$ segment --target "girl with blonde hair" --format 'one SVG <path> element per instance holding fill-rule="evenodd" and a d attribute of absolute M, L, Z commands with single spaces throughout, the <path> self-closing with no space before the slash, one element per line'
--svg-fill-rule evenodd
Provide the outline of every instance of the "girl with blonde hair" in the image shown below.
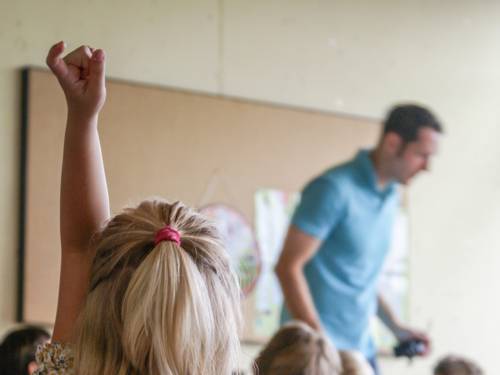
<path fill-rule="evenodd" d="M 65 46 L 61 41 L 52 47 L 47 58 L 47 64 L 57 78 L 66 96 L 68 111 L 62 170 L 60 219 L 62 256 L 58 306 L 52 342 L 39 350 L 37 357 L 40 367 L 37 374 L 120 375 L 224 375 L 237 368 L 239 349 L 238 332 L 241 320 L 238 283 L 215 227 L 202 216 L 179 202 L 171 204 L 161 200 L 144 201 L 135 208 L 129 208 L 110 219 L 109 199 L 97 127 L 99 113 L 105 101 L 105 56 L 103 51 L 82 46 L 61 59 Z"/>

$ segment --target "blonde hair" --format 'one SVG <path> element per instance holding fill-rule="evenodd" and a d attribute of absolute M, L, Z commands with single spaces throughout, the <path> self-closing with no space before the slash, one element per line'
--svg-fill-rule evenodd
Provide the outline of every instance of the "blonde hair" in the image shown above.
<path fill-rule="evenodd" d="M 138 207 L 125 209 L 123 213 L 116 215 L 95 239 L 96 254 L 91 271 L 90 289 L 79 321 L 75 349 L 76 371 L 78 375 L 195 375 L 199 374 L 212 375 L 230 374 L 237 366 L 240 348 L 238 333 L 241 322 L 239 286 L 215 227 L 201 215 L 178 202 L 173 204 L 158 200 L 142 202 Z M 167 225 L 175 229 L 181 234 L 181 245 L 168 241 L 154 244 L 155 233 Z"/>
<path fill-rule="evenodd" d="M 327 338 L 304 323 L 297 321 L 293 321 L 286 324 L 277 332 L 255 360 L 255 366 L 254 370 L 256 375 L 316 375 L 321 374 L 336 375 L 341 374 L 341 365 L 339 355 Z"/>
<path fill-rule="evenodd" d="M 342 375 L 374 375 L 374 371 L 366 359 L 363 354 L 357 351 L 339 351 L 342 363 L 343 370 Z"/>

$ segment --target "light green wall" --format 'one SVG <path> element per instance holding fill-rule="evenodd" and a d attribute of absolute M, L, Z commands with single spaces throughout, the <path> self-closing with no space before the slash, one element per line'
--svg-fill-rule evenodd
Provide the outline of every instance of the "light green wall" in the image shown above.
<path fill-rule="evenodd" d="M 500 285 L 500 150 L 498 144 L 500 137 L 500 3 L 493 1 L 293 1 L 168 1 L 144 0 L 140 2 L 51 0 L 44 1 L 2 0 L 0 4 L 0 208 L 0 332 L 13 323 L 15 310 L 19 161 L 19 68 L 26 65 L 42 65 L 47 48 L 54 42 L 64 38 L 72 48 L 84 43 L 104 48 L 108 55 L 108 72 L 113 77 L 349 113 L 381 117 L 391 103 L 403 100 L 416 100 L 430 105 L 446 123 L 447 134 L 432 174 L 419 178 L 409 191 L 412 238 L 412 263 L 411 321 L 417 325 L 429 327 L 434 338 L 434 355 L 407 368 L 405 362 L 383 361 L 385 375 L 428 374 L 436 357 L 448 352 L 464 353 L 478 359 L 491 374 L 500 373 L 500 366 L 496 360 L 496 336 L 500 331 L 500 304 L 495 286 Z"/>

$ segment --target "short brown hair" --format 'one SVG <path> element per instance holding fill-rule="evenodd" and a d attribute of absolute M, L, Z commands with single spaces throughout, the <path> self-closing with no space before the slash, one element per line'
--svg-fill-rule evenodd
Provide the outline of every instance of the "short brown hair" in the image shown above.
<path fill-rule="evenodd" d="M 443 127 L 434 114 L 428 109 L 422 106 L 414 104 L 403 104 L 394 106 L 389 112 L 384 122 L 383 135 L 391 132 L 400 136 L 404 144 L 411 142 L 416 141 L 418 137 L 418 133 L 421 128 L 429 127 L 439 133 L 443 133 Z"/>
<path fill-rule="evenodd" d="M 434 375 L 483 375 L 482 369 L 472 361 L 468 359 L 458 356 L 449 355 L 441 359 L 437 364 L 434 369 Z"/>
<path fill-rule="evenodd" d="M 336 375 L 341 374 L 341 363 L 338 353 L 328 339 L 302 322 L 292 321 L 282 327 L 272 338 L 266 346 L 260 353 L 255 362 L 255 375 L 312 375 L 323 374 Z"/>

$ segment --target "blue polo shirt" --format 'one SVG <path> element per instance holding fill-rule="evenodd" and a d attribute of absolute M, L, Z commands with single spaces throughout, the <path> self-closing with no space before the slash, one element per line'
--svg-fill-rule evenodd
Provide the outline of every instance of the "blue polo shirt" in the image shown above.
<path fill-rule="evenodd" d="M 383 190 L 378 188 L 375 171 L 367 150 L 359 152 L 353 160 L 329 170 L 312 181 L 303 189 L 301 200 L 292 219 L 292 224 L 304 232 L 322 241 L 320 248 L 305 266 L 304 271 L 313 300 L 323 326 L 338 349 L 360 351 L 369 359 L 377 353 L 370 332 L 370 321 L 377 308 L 377 280 L 390 244 L 392 229 L 399 202 L 399 195 L 396 182 L 389 184 Z M 284 307 L 282 314 L 282 322 L 291 319 Z"/>

